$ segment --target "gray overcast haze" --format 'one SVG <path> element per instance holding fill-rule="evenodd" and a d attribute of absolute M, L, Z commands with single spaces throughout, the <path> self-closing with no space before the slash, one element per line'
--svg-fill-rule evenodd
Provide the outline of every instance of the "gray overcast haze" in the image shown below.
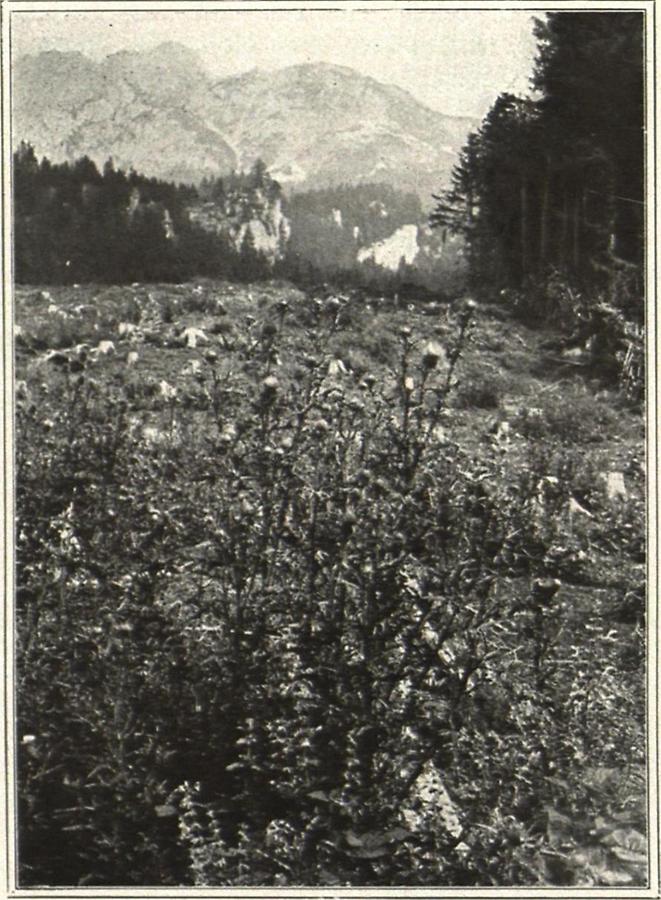
<path fill-rule="evenodd" d="M 398 85 L 432 108 L 448 114 L 482 116 L 500 92 L 528 93 L 535 48 L 530 11 L 433 9 L 415 10 L 401 6 L 389 9 L 288 10 L 281 8 L 266 10 L 237 9 L 136 12 L 132 11 L 44 12 L 13 12 L 11 16 L 12 51 L 15 56 L 47 50 L 78 50 L 97 60 L 119 50 L 147 49 L 165 41 L 178 41 L 197 51 L 202 62 L 211 74 L 222 77 L 257 68 L 267 70 L 308 62 L 325 62 L 351 67 L 382 82 Z"/>

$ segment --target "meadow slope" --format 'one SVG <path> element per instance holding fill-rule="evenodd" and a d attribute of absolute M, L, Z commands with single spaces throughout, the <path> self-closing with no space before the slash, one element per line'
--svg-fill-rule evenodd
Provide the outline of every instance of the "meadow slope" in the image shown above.
<path fill-rule="evenodd" d="M 305 293 L 283 282 L 248 285 L 203 281 L 182 285 L 16 287 L 17 601 L 20 856 L 22 884 L 372 885 L 643 884 L 647 878 L 645 773 L 645 504 L 644 423 L 640 412 L 601 380 L 580 348 L 564 353 L 559 335 L 526 327 L 495 307 L 409 303 L 322 289 Z"/>

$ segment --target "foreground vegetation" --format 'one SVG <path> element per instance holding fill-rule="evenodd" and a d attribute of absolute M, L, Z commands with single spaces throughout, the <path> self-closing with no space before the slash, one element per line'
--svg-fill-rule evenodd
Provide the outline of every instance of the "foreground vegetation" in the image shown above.
<path fill-rule="evenodd" d="M 601 384 L 584 361 L 548 347 L 550 338 L 473 304 L 397 309 L 392 302 L 300 292 L 283 283 L 248 286 L 207 282 L 176 286 L 17 290 L 17 616 L 21 885 L 503 885 L 526 884 L 638 885 L 646 883 L 643 429 L 640 414 L 623 393 Z"/>

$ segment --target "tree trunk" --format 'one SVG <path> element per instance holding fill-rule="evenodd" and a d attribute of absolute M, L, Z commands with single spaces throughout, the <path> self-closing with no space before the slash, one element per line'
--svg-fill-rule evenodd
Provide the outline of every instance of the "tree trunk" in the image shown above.
<path fill-rule="evenodd" d="M 559 251 L 558 255 L 561 268 L 566 268 L 568 260 L 568 236 L 569 214 L 569 204 L 566 189 L 563 193 L 562 214 L 562 222 L 559 246 Z"/>
<path fill-rule="evenodd" d="M 522 280 L 528 272 L 528 195 L 526 182 L 522 181 L 520 189 L 520 211 L 521 233 L 521 258 L 520 263 Z"/>
<path fill-rule="evenodd" d="M 590 249 L 589 245 L 587 248 L 581 246 L 582 239 L 585 240 L 587 236 L 585 230 L 581 226 L 588 221 L 587 216 L 587 203 L 588 197 L 587 192 L 584 188 L 581 195 L 579 222 L 579 251 L 580 259 L 583 259 L 587 255 L 583 251 L 587 249 L 589 255 Z"/>
<path fill-rule="evenodd" d="M 574 270 L 578 269 L 580 258 L 580 220 L 581 202 L 577 197 L 573 203 L 572 226 L 572 263 Z"/>
<path fill-rule="evenodd" d="M 549 211 L 550 189 L 550 162 L 547 155 L 545 172 L 542 190 L 541 207 L 540 230 L 539 258 L 540 266 L 543 267 L 547 260 L 548 250 L 548 223 Z"/>

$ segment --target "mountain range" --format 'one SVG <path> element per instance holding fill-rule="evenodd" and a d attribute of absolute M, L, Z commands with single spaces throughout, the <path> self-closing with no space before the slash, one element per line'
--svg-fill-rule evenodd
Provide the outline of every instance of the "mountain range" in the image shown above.
<path fill-rule="evenodd" d="M 426 202 L 432 192 L 445 186 L 459 150 L 476 121 L 470 118 L 446 116 L 420 103 L 406 90 L 379 82 L 350 68 L 322 63 L 296 65 L 269 72 L 257 70 L 218 80 L 205 70 L 194 50 L 172 41 L 146 51 L 118 51 L 97 62 L 76 51 L 48 51 L 18 58 L 12 69 L 12 137 L 15 145 L 24 140 L 53 162 L 72 161 L 86 154 L 100 166 L 111 156 L 115 166 L 174 181 L 191 182 L 250 167 L 259 157 L 287 190 L 300 190 L 341 184 L 381 182 L 416 193 Z"/>

